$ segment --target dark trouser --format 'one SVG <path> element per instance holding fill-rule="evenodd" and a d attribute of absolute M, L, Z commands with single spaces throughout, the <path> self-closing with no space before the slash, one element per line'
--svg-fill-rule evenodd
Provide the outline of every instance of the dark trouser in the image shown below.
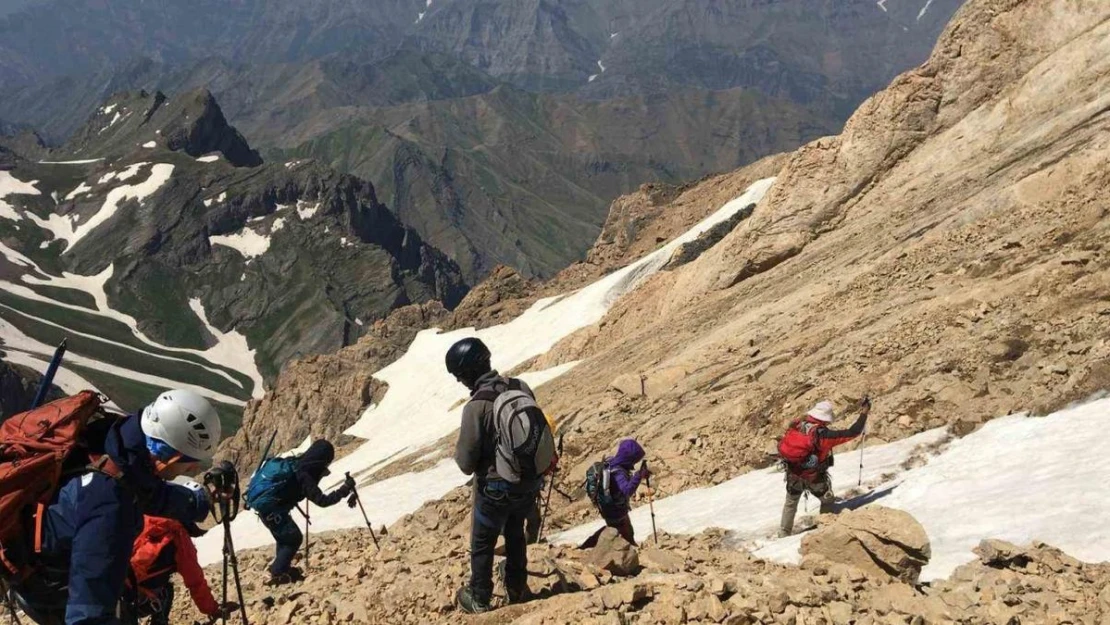
<path fill-rule="evenodd" d="M 636 545 L 634 533 L 634 529 L 629 516 L 626 515 L 618 519 L 605 519 L 606 525 L 600 528 L 590 537 L 580 545 L 580 549 L 590 549 L 596 546 L 602 533 L 607 528 L 611 527 L 616 529 L 622 538 L 634 546 Z"/>
<path fill-rule="evenodd" d="M 831 479 L 827 472 L 822 472 L 810 481 L 787 472 L 786 487 L 787 494 L 780 525 L 780 534 L 784 536 L 791 535 L 799 501 L 804 492 L 808 492 L 820 500 L 820 513 L 825 514 L 833 511 L 833 505 L 835 501 L 835 495 L 832 488 Z"/>
<path fill-rule="evenodd" d="M 506 559 L 505 582 L 508 588 L 518 589 L 527 585 L 527 554 L 524 528 L 525 520 L 535 506 L 538 491 L 517 493 L 508 491 L 494 483 L 479 486 L 475 495 L 471 533 L 471 570 L 470 587 L 475 599 L 488 604 L 492 596 L 493 586 L 492 582 L 494 551 L 499 536 L 504 534 Z"/>
<path fill-rule="evenodd" d="M 533 544 L 538 543 L 542 515 L 541 508 L 541 501 L 542 497 L 536 497 L 535 504 L 529 512 L 525 522 L 525 528 L 527 544 Z"/>
<path fill-rule="evenodd" d="M 141 592 L 135 606 L 138 619 L 150 617 L 149 625 L 170 625 L 170 615 L 174 598 L 173 584 L 166 584 L 156 591 L 153 598 Z"/>
<path fill-rule="evenodd" d="M 293 558 L 300 547 L 303 540 L 303 534 L 292 517 L 289 511 L 276 512 L 261 516 L 263 524 L 272 534 L 276 542 L 276 550 L 275 557 L 269 569 L 271 576 L 281 575 L 289 571 Z"/>

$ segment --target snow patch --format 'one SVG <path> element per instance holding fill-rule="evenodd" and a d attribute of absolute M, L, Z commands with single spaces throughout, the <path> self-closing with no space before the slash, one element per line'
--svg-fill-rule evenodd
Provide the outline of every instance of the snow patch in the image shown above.
<path fill-rule="evenodd" d="M 15 195 L 41 195 L 41 192 L 35 186 L 39 182 L 34 180 L 28 182 L 20 181 L 13 176 L 10 171 L 4 170 L 0 170 L 0 217 L 14 221 L 18 221 L 22 219 L 22 215 L 16 211 L 15 207 L 5 201 L 8 196 Z"/>
<path fill-rule="evenodd" d="M 24 255 L 7 246 L 0 240 L 0 253 L 5 259 L 14 264 L 29 268 L 37 268 L 36 263 Z"/>
<path fill-rule="evenodd" d="M 99 112 L 105 115 L 111 114 L 115 110 L 119 103 L 115 103 L 101 108 Z"/>
<path fill-rule="evenodd" d="M 601 72 L 605 72 L 606 68 L 603 63 L 602 60 L 598 59 L 597 64 Z"/>
<path fill-rule="evenodd" d="M 610 39 L 613 39 L 619 36 L 619 32 L 614 32 L 609 34 Z"/>
<path fill-rule="evenodd" d="M 112 119 L 105 127 L 101 128 L 98 134 L 101 134 L 116 124 L 121 118 L 121 114 L 117 111 L 114 115 Z"/>
<path fill-rule="evenodd" d="M 45 220 L 29 213 L 28 217 L 40 227 L 51 232 L 55 239 L 66 240 L 67 246 L 65 251 L 69 251 L 84 237 L 114 216 L 122 202 L 129 200 L 135 200 L 141 203 L 164 185 L 171 177 L 174 167 L 170 164 L 156 164 L 151 167 L 150 174 L 146 180 L 138 184 L 120 186 L 109 191 L 101 208 L 82 224 L 76 224 L 77 214 L 65 215 L 52 214 Z M 145 164 L 141 163 L 132 166 L 119 175 L 119 180 L 126 180 L 138 173 L 138 168 Z"/>
<path fill-rule="evenodd" d="M 218 154 L 210 154 L 212 155 L 207 155 L 200 157 L 196 159 L 198 162 L 209 163 L 215 162 L 221 159 Z"/>
<path fill-rule="evenodd" d="M 249 377 L 254 384 L 254 398 L 261 398 L 264 394 L 264 382 L 256 363 L 256 350 L 251 349 L 245 336 L 234 329 L 226 333 L 214 327 L 209 321 L 202 303 L 198 297 L 189 300 L 190 309 L 194 312 L 216 340 L 216 344 L 205 351 L 211 359 L 216 360 Z"/>
<path fill-rule="evenodd" d="M 598 76 L 598 74 L 593 74 L 588 77 L 588 82 L 593 82 Z"/>
<path fill-rule="evenodd" d="M 79 195 L 85 194 L 91 191 L 92 187 L 88 186 L 85 182 L 81 182 L 77 187 L 67 194 L 64 198 L 67 201 L 73 200 Z"/>
<path fill-rule="evenodd" d="M 102 161 L 104 158 L 96 158 L 92 159 L 77 160 L 63 161 L 38 161 L 39 164 L 73 165 L 79 165 L 90 164 Z"/>
<path fill-rule="evenodd" d="M 253 258 L 264 254 L 270 246 L 270 237 L 259 233 L 248 227 L 244 227 L 240 230 L 229 235 L 215 235 L 209 237 L 210 244 L 224 246 L 234 249 L 247 259 Z"/>
<path fill-rule="evenodd" d="M 207 199 L 203 202 L 205 207 L 209 207 L 215 204 L 223 203 L 226 199 L 227 195 L 226 191 L 221 193 L 216 197 Z"/>
<path fill-rule="evenodd" d="M 143 144 L 142 147 L 144 148 L 151 149 L 156 147 L 157 145 L 155 141 L 150 141 L 148 142 Z"/>
<path fill-rule="evenodd" d="M 311 204 L 304 200 L 297 200 L 297 214 L 302 221 L 305 221 L 313 217 L 318 211 L 320 207 L 320 203 L 318 202 Z"/>
<path fill-rule="evenodd" d="M 109 172 L 100 178 L 97 184 L 105 184 L 114 180 L 118 182 L 123 182 L 138 175 L 142 168 L 149 163 L 144 162 L 132 164 L 120 172 Z"/>
<path fill-rule="evenodd" d="M 877 2 L 877 6 L 884 12 L 888 12 L 888 10 L 885 5 L 885 3 L 889 0 L 878 0 Z"/>
<path fill-rule="evenodd" d="M 414 23 L 419 24 L 423 19 L 425 15 L 425 12 L 419 12 L 417 18 Z"/>

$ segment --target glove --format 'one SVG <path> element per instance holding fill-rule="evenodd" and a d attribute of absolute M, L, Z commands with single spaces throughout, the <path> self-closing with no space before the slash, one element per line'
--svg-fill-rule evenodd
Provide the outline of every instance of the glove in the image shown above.
<path fill-rule="evenodd" d="M 356 488 L 356 483 L 353 477 L 348 473 L 347 473 L 344 480 L 344 484 L 351 492 Z"/>
<path fill-rule="evenodd" d="M 353 493 L 347 498 L 347 506 L 352 509 L 356 507 L 357 503 L 357 495 Z"/>
<path fill-rule="evenodd" d="M 871 401 L 869 397 L 865 396 L 861 402 L 861 413 L 865 414 L 869 414 L 871 407 Z"/>
<path fill-rule="evenodd" d="M 235 612 L 239 610 L 239 604 L 233 601 L 229 601 L 220 606 L 215 613 L 207 615 L 213 622 L 220 619 L 230 618 Z"/>

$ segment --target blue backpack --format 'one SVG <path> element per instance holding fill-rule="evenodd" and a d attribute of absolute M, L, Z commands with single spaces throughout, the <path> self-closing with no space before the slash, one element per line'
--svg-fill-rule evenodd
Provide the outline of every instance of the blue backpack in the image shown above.
<path fill-rule="evenodd" d="M 275 457 L 266 459 L 250 480 L 244 496 L 245 508 L 254 510 L 260 515 L 270 514 L 296 501 L 298 497 L 296 471 L 300 457 Z"/>
<path fill-rule="evenodd" d="M 585 489 L 590 500 L 599 508 L 614 505 L 616 501 L 611 492 L 611 477 L 612 469 L 607 460 L 593 463 L 587 470 L 585 481 Z"/>

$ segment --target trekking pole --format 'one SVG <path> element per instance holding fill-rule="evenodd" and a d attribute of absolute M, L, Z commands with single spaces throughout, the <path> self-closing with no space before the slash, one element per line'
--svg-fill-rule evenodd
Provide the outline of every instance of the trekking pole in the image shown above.
<path fill-rule="evenodd" d="M 305 503 L 305 509 L 303 513 L 305 517 L 305 547 L 304 551 L 305 559 L 305 572 L 309 572 L 310 562 L 310 539 L 309 535 L 310 519 L 310 502 L 306 500 Z"/>
<path fill-rule="evenodd" d="M 653 494 L 650 481 L 650 474 L 647 470 L 647 463 L 646 459 L 642 461 L 641 470 L 644 474 L 644 479 L 648 489 L 649 509 L 652 522 L 653 536 L 656 544 L 659 544 L 656 525 L 656 521 L 653 504 Z"/>
<path fill-rule="evenodd" d="M 268 457 L 277 433 L 276 428 L 270 438 L 267 444 L 264 448 L 255 471 L 257 473 L 258 470 L 261 469 L 262 465 Z"/>
<path fill-rule="evenodd" d="M 204 482 L 209 491 L 211 499 L 215 500 L 219 511 L 217 520 L 223 527 L 224 535 L 222 573 L 222 594 L 221 617 L 224 625 L 228 622 L 228 615 L 222 608 L 227 607 L 228 583 L 228 571 L 230 567 L 233 578 L 243 625 L 249 625 L 245 607 L 240 574 L 231 529 L 231 523 L 237 516 L 239 508 L 240 492 L 238 477 L 233 465 L 225 461 L 215 468 L 204 474 Z"/>
<path fill-rule="evenodd" d="M 367 526 L 370 531 L 371 535 L 377 551 L 380 551 L 380 547 L 373 528 L 369 520 L 357 491 L 357 489 L 352 489 L 352 496 L 356 502 L 363 516 Z M 350 472 L 345 475 L 350 478 Z"/>
<path fill-rule="evenodd" d="M 558 469 L 552 472 L 548 486 L 548 490 L 546 495 L 543 509 L 537 534 L 537 544 L 542 538 L 542 534 L 546 519 L 548 515 L 552 492 L 554 488 L 555 478 Z M 557 457 L 561 458 L 563 454 L 563 435 L 560 435 L 557 446 Z"/>
<path fill-rule="evenodd" d="M 38 408 L 44 401 L 52 384 L 59 366 L 67 349 L 67 339 L 63 338 L 61 342 L 57 347 L 42 379 L 32 404 L 31 409 Z"/>
<path fill-rule="evenodd" d="M 859 448 L 860 453 L 859 472 L 858 482 L 857 486 L 862 488 L 862 477 L 864 462 L 864 451 L 863 447 L 866 437 L 866 427 L 865 427 L 860 439 Z M 869 395 L 865 395 L 861 403 L 861 407 L 869 414 L 871 403 Z"/>

